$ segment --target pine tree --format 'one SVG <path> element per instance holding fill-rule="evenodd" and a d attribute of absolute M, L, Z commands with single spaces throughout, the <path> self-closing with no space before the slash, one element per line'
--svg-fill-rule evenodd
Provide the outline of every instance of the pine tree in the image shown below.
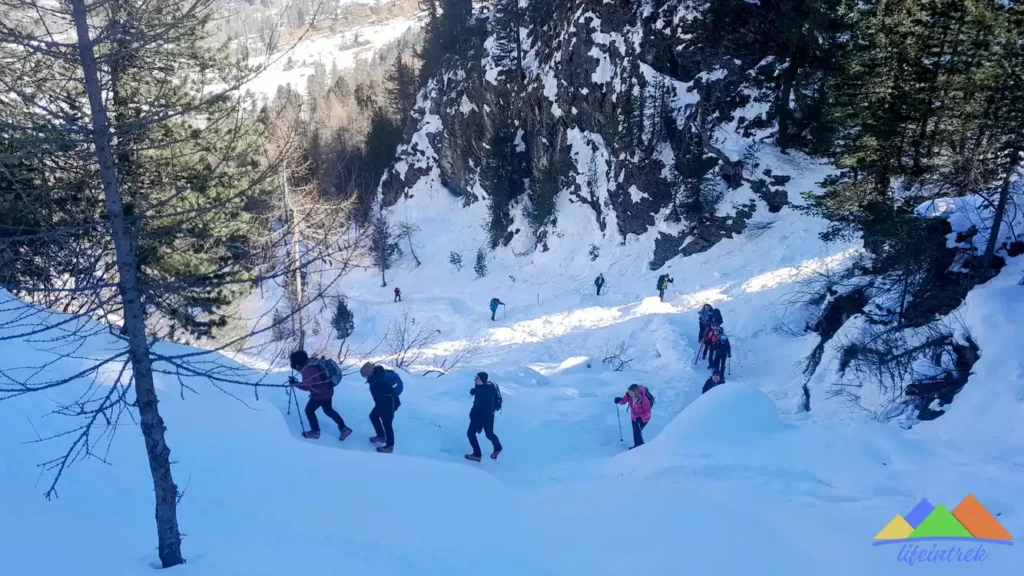
<path fill-rule="evenodd" d="M 345 298 L 338 298 L 336 301 L 335 309 L 331 319 L 331 327 L 335 332 L 336 338 L 342 341 L 342 345 L 351 336 L 354 330 L 354 316 L 347 304 Z"/>
<path fill-rule="evenodd" d="M 456 267 L 457 271 L 461 271 L 463 260 L 461 254 L 453 251 L 450 252 L 449 263 Z"/>
<path fill-rule="evenodd" d="M 521 27 L 525 25 L 523 10 L 520 6 L 519 0 L 496 0 L 493 5 L 493 13 L 489 23 L 495 41 L 491 52 L 497 68 L 511 72 L 505 77 L 521 87 L 526 74 L 523 69 L 523 47 L 521 35 Z"/>
<path fill-rule="evenodd" d="M 495 122 L 490 140 L 490 146 L 481 171 L 481 180 L 490 197 L 489 204 L 490 221 L 489 225 L 491 248 L 497 247 L 502 241 L 512 224 L 511 203 L 522 194 L 524 190 L 522 179 L 517 176 L 516 131 L 510 120 L 500 116 Z"/>
<path fill-rule="evenodd" d="M 486 255 L 483 249 L 479 248 L 477 253 L 474 268 L 474 270 L 478 278 L 482 278 L 487 274 L 487 270 Z"/>
<path fill-rule="evenodd" d="M 382 215 L 374 221 L 371 237 L 371 247 L 374 265 L 380 269 L 382 277 L 382 287 L 387 287 L 385 272 L 392 267 L 393 261 L 398 249 L 397 243 L 392 240 L 392 235 L 389 225 Z"/>
<path fill-rule="evenodd" d="M 617 96 L 619 105 L 616 125 L 615 148 L 617 152 L 631 158 L 635 157 L 643 147 L 643 142 L 645 119 L 647 115 L 645 108 L 647 99 L 642 96 L 642 89 L 635 78 L 629 80 Z"/>
<path fill-rule="evenodd" d="M 390 83 L 389 92 L 389 100 L 399 128 L 404 131 L 412 127 L 412 113 L 416 105 L 419 86 L 415 71 L 403 58 L 400 52 L 396 57 L 388 77 Z"/>

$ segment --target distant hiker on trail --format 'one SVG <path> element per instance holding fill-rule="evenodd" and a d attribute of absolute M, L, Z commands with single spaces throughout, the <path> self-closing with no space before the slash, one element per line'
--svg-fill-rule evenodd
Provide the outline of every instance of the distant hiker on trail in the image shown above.
<path fill-rule="evenodd" d="M 652 403 L 652 397 L 646 388 L 638 384 L 633 384 L 628 387 L 625 397 L 616 397 L 614 400 L 616 404 L 629 406 L 631 417 L 634 444 L 630 449 L 635 448 L 644 444 L 642 435 L 642 431 L 649 422 L 651 417 Z"/>
<path fill-rule="evenodd" d="M 664 302 L 664 293 L 670 283 L 674 283 L 674 281 L 669 274 L 664 274 L 658 277 L 657 288 L 659 293 L 659 297 L 662 302 Z"/>
<path fill-rule="evenodd" d="M 400 288 L 396 287 L 395 286 L 394 293 L 394 301 L 392 302 L 400 302 L 402 301 Z"/>
<path fill-rule="evenodd" d="M 506 305 L 497 298 L 492 298 L 489 305 L 490 310 L 492 314 L 490 319 L 495 322 L 495 315 L 499 305 L 502 306 Z"/>
<path fill-rule="evenodd" d="M 473 453 L 464 455 L 466 459 L 478 462 L 482 459 L 481 449 L 478 442 L 477 435 L 482 431 L 494 447 L 490 459 L 497 459 L 502 451 L 502 445 L 493 430 L 495 416 L 495 412 L 501 409 L 501 395 L 497 385 L 489 381 L 487 372 L 479 372 L 475 379 L 474 386 L 469 392 L 475 398 L 470 413 L 470 422 L 467 434 Z"/>
<path fill-rule="evenodd" d="M 702 342 L 706 336 L 707 329 L 710 328 L 713 314 L 713 309 L 711 305 L 707 303 L 704 303 L 698 314 L 699 329 L 698 336 L 698 343 L 702 343 Z"/>
<path fill-rule="evenodd" d="M 360 368 L 360 374 L 367 380 L 375 405 L 369 416 L 375 431 L 375 436 L 369 439 L 371 443 L 385 445 L 377 447 L 377 452 L 389 454 L 393 452 L 395 439 L 393 428 L 394 413 L 401 405 L 399 397 L 404 387 L 398 374 L 381 366 L 368 362 Z"/>
<path fill-rule="evenodd" d="M 602 288 L 605 283 L 604 276 L 603 278 L 603 273 L 599 273 L 598 277 L 597 277 L 594 282 L 597 291 L 597 295 L 599 296 Z"/>
<path fill-rule="evenodd" d="M 712 363 L 712 368 L 720 373 L 725 373 L 727 360 L 731 357 L 731 346 L 728 337 L 720 327 L 715 329 L 718 333 L 718 338 L 714 345 L 712 352 L 713 356 Z"/>
<path fill-rule="evenodd" d="M 341 416 L 333 409 L 332 402 L 334 386 L 328 373 L 321 363 L 326 361 L 315 359 L 311 361 L 306 351 L 298 350 L 290 354 L 290 368 L 301 373 L 301 383 L 295 377 L 289 377 L 289 383 L 296 388 L 310 393 L 310 397 L 305 409 L 305 413 L 309 422 L 310 430 L 302 432 L 303 437 L 311 439 L 318 439 L 320 435 L 320 429 L 315 410 L 320 409 L 332 420 L 338 425 L 340 433 L 339 439 L 343 440 L 352 433 L 352 429 L 347 427 Z M 340 371 L 338 378 L 340 380 Z"/>
<path fill-rule="evenodd" d="M 713 372 L 711 377 L 707 379 L 704 385 L 702 390 L 702 394 L 706 393 L 713 388 L 725 382 L 722 377 L 720 372 L 716 370 Z"/>

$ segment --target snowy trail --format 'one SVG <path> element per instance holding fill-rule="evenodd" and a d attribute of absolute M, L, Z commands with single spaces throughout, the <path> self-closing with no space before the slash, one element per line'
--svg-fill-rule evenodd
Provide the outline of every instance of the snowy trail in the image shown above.
<path fill-rule="evenodd" d="M 872 548 L 871 539 L 895 514 L 904 514 L 924 496 L 952 507 L 968 493 L 974 493 L 1013 535 L 1024 534 L 1024 512 L 1019 501 L 1024 447 L 1024 360 L 1017 354 L 1023 310 L 1016 281 L 1024 274 L 1024 258 L 1013 260 L 998 278 L 972 292 L 963 311 L 984 352 L 970 384 L 942 418 L 907 430 L 873 421 L 829 395 L 826 376 L 812 382 L 811 413 L 801 412 L 801 360 L 817 343 L 813 335 L 794 336 L 781 325 L 802 326 L 803 313 L 777 305 L 799 280 L 850 257 L 857 245 L 825 246 L 816 239 L 822 223 L 785 208 L 755 243 L 742 235 L 652 273 L 647 264 L 654 240 L 593 239 L 602 256 L 596 263 L 577 256 L 590 240 L 571 207 L 560 206 L 560 220 L 580 234 L 525 257 L 496 252 L 483 279 L 447 265 L 448 251 L 470 253 L 486 241 L 477 226 L 452 226 L 451 214 L 483 222 L 480 203 L 465 210 L 451 198 L 424 193 L 395 209 L 408 211 L 434 249 L 417 248 L 424 265 L 391 270 L 385 289 L 374 271 L 356 272 L 339 284 L 355 315 L 355 341 L 374 343 L 406 311 L 420 323 L 434 322 L 441 331 L 437 354 L 463 341 L 478 342 L 481 353 L 445 377 L 404 374 L 405 390 L 396 419 L 396 454 L 378 455 L 369 443 L 371 399 L 361 377 L 349 375 L 336 390 L 335 407 L 356 433 L 338 442 L 334 425 L 321 417 L 322 437 L 315 441 L 301 439 L 299 419 L 284 390 L 233 390 L 242 402 L 212 388 L 210 381 L 186 376 L 187 391 L 172 374 L 157 378 L 177 483 L 186 491 L 179 510 L 189 564 L 174 570 L 185 576 L 268 575 L 307 573 L 449 576 L 503 575 L 616 576 L 636 570 L 638 550 L 647 574 L 718 574 L 887 576 L 905 573 L 894 549 Z M 68 420 L 46 415 L 71 389 L 0 403 L 0 511 L 15 522 L 0 522 L 0 561 L 18 574 L 102 576 L 149 574 L 153 563 L 152 488 L 136 424 L 122 421 L 105 463 L 90 458 L 67 471 L 58 501 L 45 502 L 37 465 L 67 447 L 58 442 L 30 443 L 41 435 L 65 431 Z M 494 426 L 506 449 L 498 461 L 465 462 L 471 379 L 481 369 L 501 386 L 505 405 Z M 698 307 L 706 301 L 722 309 L 735 354 L 728 383 L 701 397 L 708 371 L 695 364 Z M 643 448 L 627 452 L 631 431 L 624 411 L 621 443 L 613 400 L 633 381 L 648 385 L 658 398 Z M 978 565 L 927 565 L 928 573 L 1002 575 L 1021 571 L 1017 545 Z M 6 341 L 0 369 L 16 374 L 45 355 L 43 343 Z M 613 373 L 599 359 L 621 341 L 634 345 L 631 369 Z M 100 335 L 76 354 L 100 356 L 118 343 Z M 676 278 L 664 302 L 657 302 L 653 280 L 664 271 Z M 246 314 L 255 318 L 280 299 L 268 289 L 264 300 L 248 301 Z M 508 303 L 507 317 L 491 323 L 486 304 L 493 295 Z M 339 343 L 323 330 L 309 345 L 336 352 Z M 591 282 L 600 270 L 608 280 L 607 293 L 594 295 Z M 180 353 L 187 348 L 161 342 L 158 351 Z M 402 287 L 404 303 L 392 303 L 392 287 Z M 265 379 L 283 383 L 288 373 L 280 370 Z M 57 369 L 73 372 L 77 365 L 69 361 Z M 267 358 L 246 360 L 263 367 Z"/>

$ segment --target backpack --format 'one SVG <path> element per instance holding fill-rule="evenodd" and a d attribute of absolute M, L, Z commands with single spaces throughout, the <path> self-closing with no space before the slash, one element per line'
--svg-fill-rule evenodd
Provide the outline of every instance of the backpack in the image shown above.
<path fill-rule="evenodd" d="M 342 370 L 338 363 L 332 359 L 328 358 L 315 358 L 310 363 L 314 365 L 322 372 L 330 388 L 334 388 L 341 382 L 343 374 Z"/>
<path fill-rule="evenodd" d="M 720 310 L 716 308 L 711 311 L 711 323 L 714 324 L 721 325 L 723 322 L 723 318 Z"/>
<path fill-rule="evenodd" d="M 494 408 L 494 412 L 500 412 L 502 408 L 502 397 L 498 385 L 492 382 L 487 382 L 495 387 L 495 399 L 493 404 Z"/>
<path fill-rule="evenodd" d="M 655 398 L 651 392 L 645 386 L 645 394 L 649 402 L 650 407 L 653 408 L 653 407 L 655 403 Z"/>
<path fill-rule="evenodd" d="M 384 381 L 390 384 L 396 396 L 400 396 L 404 389 L 404 385 L 399 375 L 395 372 L 391 370 L 385 370 L 383 375 Z"/>
<path fill-rule="evenodd" d="M 662 289 L 665 283 L 666 279 L 666 275 L 662 275 L 658 277 L 657 285 L 657 289 L 660 290 Z"/>

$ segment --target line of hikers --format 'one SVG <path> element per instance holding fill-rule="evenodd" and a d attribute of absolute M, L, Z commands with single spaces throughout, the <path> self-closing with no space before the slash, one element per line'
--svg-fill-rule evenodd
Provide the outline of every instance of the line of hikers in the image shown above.
<path fill-rule="evenodd" d="M 328 358 L 310 358 L 304 350 L 297 350 L 290 355 L 291 368 L 300 373 L 301 380 L 289 376 L 289 383 L 296 388 L 309 392 L 310 397 L 304 411 L 309 421 L 310 430 L 302 433 L 304 438 L 317 439 L 320 435 L 320 427 L 316 413 L 319 409 L 339 426 L 339 440 L 345 440 L 353 431 L 332 406 L 334 389 L 341 381 L 342 371 L 337 362 Z M 400 398 L 404 385 L 398 373 L 367 361 L 360 369 L 361 376 L 366 379 L 375 406 L 369 415 L 375 434 L 369 441 L 378 445 L 376 450 L 381 453 L 393 453 L 395 441 L 393 424 L 395 413 L 401 404 Z M 502 408 L 502 399 L 499 387 L 489 380 L 487 372 L 478 372 L 469 395 L 474 397 L 467 434 L 473 453 L 464 455 L 466 459 L 479 462 L 483 457 L 477 437 L 482 431 L 492 444 L 491 459 L 497 459 L 503 448 L 494 430 L 494 415 Z M 731 354 L 731 344 L 722 327 L 723 319 L 721 311 L 705 302 L 698 314 L 698 334 L 699 344 L 695 363 L 702 357 L 707 358 L 712 374 L 704 383 L 702 394 L 725 382 L 724 371 Z M 642 432 L 650 420 L 655 399 L 647 388 L 639 384 L 631 384 L 623 396 L 614 398 L 616 405 L 628 405 L 634 443 L 630 450 L 644 444 Z M 493 319 L 498 306 L 504 303 L 494 297 L 490 304 Z M 665 286 L 673 280 L 665 274 L 659 281 L 659 286 Z M 600 274 L 596 283 L 599 292 L 604 283 Z M 396 298 L 400 294 L 396 287 Z"/>
<path fill-rule="evenodd" d="M 291 368 L 300 373 L 301 380 L 289 376 L 289 384 L 298 389 L 309 392 L 310 398 L 304 410 L 311 430 L 303 431 L 302 437 L 317 440 L 320 436 L 320 425 L 315 411 L 319 410 L 336 423 L 339 429 L 339 439 L 344 441 L 353 431 L 333 407 L 334 388 L 341 382 L 342 371 L 337 362 L 328 358 L 310 358 L 304 350 L 297 350 L 289 356 Z M 369 441 L 377 445 L 376 452 L 389 454 L 393 453 L 395 440 L 393 424 L 395 413 L 401 404 L 400 398 L 404 385 L 398 373 L 367 361 L 360 369 L 361 376 L 366 379 L 374 406 L 369 415 L 375 434 Z M 473 453 L 465 455 L 466 459 L 480 462 L 482 456 L 477 436 L 482 430 L 492 445 L 491 459 L 497 459 L 502 450 L 501 444 L 493 429 L 495 412 L 502 410 L 502 399 L 499 387 L 490 381 L 487 372 L 480 372 L 476 376 L 470 395 L 474 397 L 467 434 Z"/>

